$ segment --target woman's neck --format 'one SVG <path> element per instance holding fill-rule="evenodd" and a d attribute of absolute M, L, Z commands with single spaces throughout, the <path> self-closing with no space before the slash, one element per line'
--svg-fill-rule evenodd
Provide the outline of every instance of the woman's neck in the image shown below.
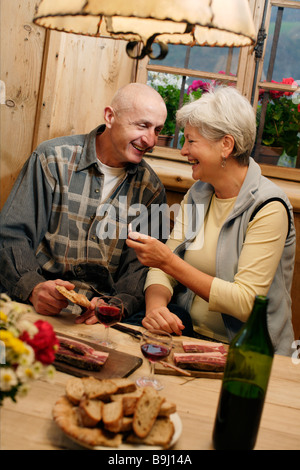
<path fill-rule="evenodd" d="M 229 161 L 225 168 L 222 169 L 221 178 L 218 179 L 217 183 L 214 187 L 216 196 L 221 199 L 226 199 L 234 197 L 238 195 L 245 179 L 248 170 L 248 166 L 241 166 L 234 162 L 231 165 Z"/>

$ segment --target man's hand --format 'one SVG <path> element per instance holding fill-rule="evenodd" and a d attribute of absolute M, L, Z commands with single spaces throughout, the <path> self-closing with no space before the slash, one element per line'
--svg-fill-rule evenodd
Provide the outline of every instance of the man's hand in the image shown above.
<path fill-rule="evenodd" d="M 59 314 L 62 309 L 68 307 L 68 302 L 66 298 L 56 290 L 56 285 L 60 285 L 65 287 L 69 290 L 74 289 L 75 285 L 67 281 L 64 281 L 60 279 L 55 280 L 47 281 L 38 284 L 35 286 L 29 298 L 37 313 L 44 315 L 55 315 Z"/>

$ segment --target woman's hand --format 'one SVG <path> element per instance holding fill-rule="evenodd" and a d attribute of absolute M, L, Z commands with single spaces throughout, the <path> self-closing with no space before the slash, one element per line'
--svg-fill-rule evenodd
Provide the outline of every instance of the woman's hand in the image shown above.
<path fill-rule="evenodd" d="M 172 256 L 174 256 L 172 251 L 163 243 L 156 239 L 137 232 L 129 232 L 128 237 L 126 242 L 128 246 L 134 249 L 136 253 L 138 259 L 143 265 L 151 267 L 159 268 L 165 271 L 165 268 L 168 264 Z"/>
<path fill-rule="evenodd" d="M 148 329 L 159 329 L 167 332 L 171 334 L 174 333 L 177 335 L 181 335 L 184 328 L 184 326 L 182 322 L 177 315 L 173 314 L 167 307 L 160 306 L 162 307 L 157 307 L 151 310 L 146 312 L 146 316 L 142 321 L 143 326 Z"/>

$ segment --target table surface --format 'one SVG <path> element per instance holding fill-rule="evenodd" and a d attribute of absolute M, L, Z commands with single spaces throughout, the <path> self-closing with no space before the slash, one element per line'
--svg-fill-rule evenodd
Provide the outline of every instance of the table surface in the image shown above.
<path fill-rule="evenodd" d="M 58 398 L 64 394 L 65 385 L 70 375 L 56 371 L 53 382 L 39 380 L 32 383 L 28 395 L 18 399 L 17 404 L 6 398 L 0 412 L 1 424 L 0 445 L 1 450 L 41 450 L 80 449 L 78 445 L 74 443 L 57 427 L 52 417 L 52 409 Z M 275 355 L 268 389 L 255 449 L 260 450 L 300 450 L 300 364 L 294 363 L 291 358 Z M 212 450 L 212 432 L 221 384 L 221 379 L 185 377 L 187 376 L 169 375 L 158 375 L 165 387 L 160 393 L 175 404 L 182 423 L 182 432 L 172 450 Z M 104 327 L 99 324 L 89 326 L 84 324 L 78 325 L 74 323 L 74 316 L 65 314 L 55 317 L 41 317 L 51 323 L 57 332 L 68 334 L 78 338 L 99 341 L 103 335 Z M 142 357 L 138 339 L 111 328 L 110 335 L 118 343 L 117 350 Z M 130 377 L 134 379 L 143 374 L 149 372 L 149 365 L 146 360 Z M 25 315 L 33 320 L 42 318 L 34 312 Z"/>

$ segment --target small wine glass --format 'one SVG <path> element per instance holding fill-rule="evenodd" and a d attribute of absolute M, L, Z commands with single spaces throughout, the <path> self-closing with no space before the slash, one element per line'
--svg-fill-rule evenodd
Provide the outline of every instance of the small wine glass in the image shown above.
<path fill-rule="evenodd" d="M 142 353 L 148 360 L 150 365 L 150 375 L 148 376 L 141 377 L 136 380 L 137 385 L 142 387 L 147 386 L 151 386 L 157 390 L 163 389 L 164 387 L 159 380 L 154 377 L 155 367 L 155 363 L 164 359 L 170 354 L 172 347 L 172 336 L 168 333 L 164 331 L 160 330 L 146 330 L 142 335 L 140 342 L 140 345 Z"/>
<path fill-rule="evenodd" d="M 105 335 L 104 340 L 98 344 L 111 348 L 115 348 L 116 346 L 109 338 L 109 327 L 121 321 L 124 311 L 124 307 L 122 301 L 118 298 L 113 296 L 103 295 L 97 300 L 95 311 L 95 315 L 100 323 L 105 326 Z"/>

